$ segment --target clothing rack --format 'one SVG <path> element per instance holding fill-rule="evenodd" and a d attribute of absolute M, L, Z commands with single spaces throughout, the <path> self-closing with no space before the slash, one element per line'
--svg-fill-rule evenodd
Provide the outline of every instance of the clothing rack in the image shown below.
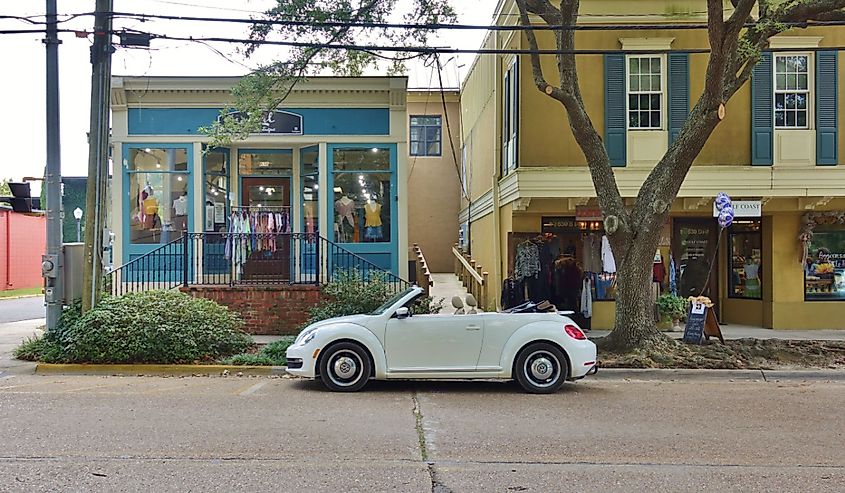
<path fill-rule="evenodd" d="M 233 211 L 249 211 L 253 212 L 266 211 L 281 211 L 290 210 L 293 206 L 265 206 L 232 206 L 229 208 Z"/>

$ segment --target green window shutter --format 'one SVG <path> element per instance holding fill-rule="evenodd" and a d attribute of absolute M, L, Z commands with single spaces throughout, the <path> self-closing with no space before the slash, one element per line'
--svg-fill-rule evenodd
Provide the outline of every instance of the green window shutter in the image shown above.
<path fill-rule="evenodd" d="M 836 165 L 838 161 L 838 114 L 837 109 L 838 103 L 837 99 L 838 51 L 818 51 L 816 55 L 816 128 L 817 136 L 816 153 L 818 165 Z"/>
<path fill-rule="evenodd" d="M 605 72 L 605 145 L 611 165 L 616 166 L 625 166 L 627 158 L 626 153 L 626 107 L 625 56 L 621 54 L 606 54 L 604 58 Z"/>
<path fill-rule="evenodd" d="M 773 69 L 771 52 L 764 52 L 760 60 L 753 70 L 751 83 L 752 99 L 752 165 L 766 165 L 771 166 L 773 162 L 773 136 L 774 132 L 773 109 Z"/>
<path fill-rule="evenodd" d="M 668 116 L 669 146 L 673 143 L 678 136 L 689 114 L 689 57 L 688 53 L 669 53 L 668 58 Z"/>

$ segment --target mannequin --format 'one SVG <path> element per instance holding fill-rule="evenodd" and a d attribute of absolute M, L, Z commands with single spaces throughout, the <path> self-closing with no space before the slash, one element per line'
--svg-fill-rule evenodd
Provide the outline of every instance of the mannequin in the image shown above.
<path fill-rule="evenodd" d="M 174 221 L 173 223 L 177 231 L 185 231 L 187 228 L 187 212 L 188 206 L 187 193 L 185 190 L 178 198 L 174 200 L 172 205 L 174 210 Z"/>
<path fill-rule="evenodd" d="M 144 229 L 152 229 L 158 224 L 158 216 L 159 204 L 158 199 L 154 196 L 154 192 L 151 186 L 147 185 L 145 189 L 147 196 L 143 200 L 144 224 Z"/>
<path fill-rule="evenodd" d="M 348 242 L 353 241 L 353 233 L 356 225 L 354 212 L 355 208 L 355 201 L 348 196 L 341 196 L 335 203 L 335 210 L 338 218 L 335 224 L 336 228 L 336 239 L 340 242 Z M 344 221 L 348 222 L 348 226 L 344 225 Z"/>
<path fill-rule="evenodd" d="M 373 195 L 364 206 L 365 216 L 365 240 L 377 241 L 381 240 L 383 236 L 381 216 L 381 204 L 376 201 L 377 196 Z"/>

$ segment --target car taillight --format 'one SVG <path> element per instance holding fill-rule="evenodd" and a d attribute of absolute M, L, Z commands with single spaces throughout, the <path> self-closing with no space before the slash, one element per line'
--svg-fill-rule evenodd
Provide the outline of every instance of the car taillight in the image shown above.
<path fill-rule="evenodd" d="M 565 332 L 574 339 L 579 340 L 586 340 L 585 334 L 575 325 L 570 324 L 566 324 L 564 327 Z"/>

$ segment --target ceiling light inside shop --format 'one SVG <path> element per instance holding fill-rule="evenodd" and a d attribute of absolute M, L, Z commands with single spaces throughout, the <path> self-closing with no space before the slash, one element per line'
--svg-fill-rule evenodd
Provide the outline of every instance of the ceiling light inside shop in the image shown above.
<path fill-rule="evenodd" d="M 183 182 L 183 178 L 181 176 L 177 176 L 177 180 L 181 182 L 182 180 Z"/>
<path fill-rule="evenodd" d="M 161 168 L 161 165 L 158 161 L 156 164 L 156 168 Z"/>
<path fill-rule="evenodd" d="M 152 149 L 150 148 L 146 148 L 143 150 L 147 153 L 151 153 L 152 151 Z"/>
<path fill-rule="evenodd" d="M 375 153 L 379 152 L 379 149 L 377 148 L 373 148 L 372 147 L 371 152 Z"/>
<path fill-rule="evenodd" d="M 319 185 L 315 184 L 313 187 L 314 190 L 318 190 L 319 189 Z"/>
<path fill-rule="evenodd" d="M 265 189 L 265 187 L 263 186 L 259 186 L 259 191 L 263 192 Z"/>
<path fill-rule="evenodd" d="M 343 193 L 343 191 L 341 187 L 334 187 L 334 192 L 339 193 Z"/>

